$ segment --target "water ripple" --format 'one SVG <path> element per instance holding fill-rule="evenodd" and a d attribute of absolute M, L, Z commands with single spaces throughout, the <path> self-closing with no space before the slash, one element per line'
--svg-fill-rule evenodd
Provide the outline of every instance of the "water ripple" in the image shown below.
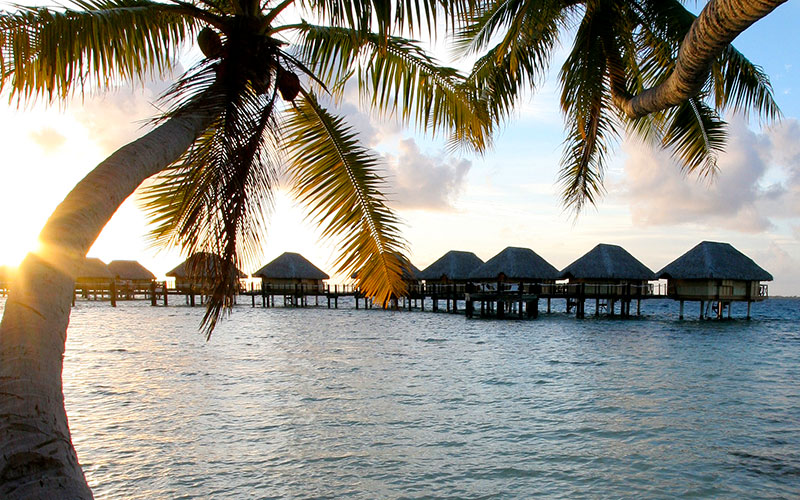
<path fill-rule="evenodd" d="M 674 303 L 646 303 L 644 320 L 590 319 L 580 322 L 560 312 L 534 321 L 469 321 L 458 315 L 354 310 L 238 308 L 207 343 L 198 331 L 203 309 L 185 307 L 153 308 L 143 303 L 121 303 L 115 310 L 102 303 L 79 302 L 71 317 L 64 371 L 65 394 L 75 445 L 97 498 L 127 499 L 354 498 L 673 498 L 798 498 L 800 494 L 800 347 L 798 301 L 772 300 L 756 305 L 754 321 L 677 321 Z"/>

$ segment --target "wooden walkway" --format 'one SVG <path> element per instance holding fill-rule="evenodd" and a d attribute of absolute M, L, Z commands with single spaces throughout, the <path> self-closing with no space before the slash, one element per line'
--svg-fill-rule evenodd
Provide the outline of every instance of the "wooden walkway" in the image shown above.
<path fill-rule="evenodd" d="M 541 312 L 552 313 L 554 301 L 564 301 L 564 311 L 579 318 L 585 318 L 587 302 L 591 305 L 590 312 L 597 316 L 602 315 L 628 317 L 640 315 L 642 301 L 652 299 L 673 299 L 680 303 L 679 318 L 684 319 L 684 303 L 691 299 L 670 296 L 666 284 L 633 285 L 581 283 L 523 283 L 465 284 L 410 284 L 407 295 L 389 304 L 393 309 L 415 310 L 463 314 L 468 318 L 537 318 Z M 376 305 L 356 288 L 346 285 L 327 285 L 317 286 L 301 285 L 281 286 L 252 284 L 249 290 L 244 288 L 234 300 L 265 308 L 276 307 L 276 296 L 281 299 L 277 304 L 286 307 L 316 307 L 339 308 L 339 299 L 352 298 L 347 303 L 359 308 L 371 308 Z M 147 287 L 119 286 L 115 283 L 103 285 L 76 287 L 72 303 L 78 298 L 110 302 L 113 307 L 119 300 L 149 300 L 152 306 L 167 305 L 184 302 L 188 306 L 203 306 L 208 296 L 201 290 L 168 288 L 166 282 L 153 282 Z M 700 301 L 700 319 L 730 316 L 732 300 L 721 296 L 712 301 Z M 762 286 L 762 291 L 752 301 L 762 300 L 767 297 L 766 286 Z M 749 320 L 751 301 L 747 301 L 747 317 Z M 8 291 L 0 288 L 0 295 Z"/>
<path fill-rule="evenodd" d="M 666 298 L 666 287 L 658 285 L 638 286 L 634 285 L 571 283 L 497 283 L 492 285 L 449 284 L 414 285 L 410 287 L 408 299 L 404 305 L 410 310 L 420 304 L 420 308 L 424 311 L 426 299 L 431 301 L 432 311 L 437 312 L 440 308 L 440 302 L 444 302 L 445 311 L 457 313 L 462 304 L 466 317 L 525 318 L 538 318 L 540 301 L 546 301 L 546 313 L 552 312 L 552 300 L 564 300 L 567 313 L 574 311 L 578 318 L 585 317 L 585 303 L 594 300 L 595 315 L 599 315 L 601 310 L 605 310 L 610 315 L 616 315 L 617 308 L 621 317 L 630 317 L 632 303 L 636 301 L 636 314 L 640 315 L 642 299 Z"/>

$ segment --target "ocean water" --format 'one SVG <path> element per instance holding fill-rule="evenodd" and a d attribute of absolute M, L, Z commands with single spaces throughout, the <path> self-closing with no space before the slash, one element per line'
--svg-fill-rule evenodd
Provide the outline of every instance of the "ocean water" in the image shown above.
<path fill-rule="evenodd" d="M 145 302 L 122 302 L 115 310 L 105 303 L 79 302 L 73 310 L 65 360 L 64 388 L 74 443 L 97 498 L 134 499 L 365 498 L 799 498 L 800 489 L 800 300 L 773 299 L 753 306 L 753 320 L 697 321 L 697 304 L 687 304 L 687 320 L 677 321 L 677 303 L 662 300 L 643 303 L 643 318 L 628 320 L 590 317 L 581 321 L 560 312 L 525 321 L 468 320 L 460 315 L 356 310 L 340 303 L 340 309 L 262 309 L 240 304 L 207 343 L 197 329 L 203 310 L 182 305 L 152 308 Z M 744 308 L 734 308 L 733 317 L 744 317 Z"/>

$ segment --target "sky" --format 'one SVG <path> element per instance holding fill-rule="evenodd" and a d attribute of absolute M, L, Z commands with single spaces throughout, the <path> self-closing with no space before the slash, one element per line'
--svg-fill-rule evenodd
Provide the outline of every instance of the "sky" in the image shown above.
<path fill-rule="evenodd" d="M 390 201 L 403 221 L 412 261 L 421 270 L 451 249 L 471 251 L 486 261 L 507 246 L 530 247 L 560 270 L 601 242 L 621 245 L 655 272 L 703 240 L 729 242 L 776 277 L 770 284 L 770 295 L 800 295 L 800 56 L 796 50 L 800 41 L 796 27 L 800 21 L 800 2 L 788 2 L 741 34 L 733 44 L 769 75 L 784 118 L 768 125 L 737 115 L 726 116 L 730 123 L 728 149 L 719 159 L 720 173 L 713 182 L 683 175 L 667 153 L 622 137 L 611 153 L 605 180 L 606 196 L 576 219 L 561 207 L 557 180 L 565 129 L 558 102 L 557 73 L 571 41 L 567 37 L 552 61 L 550 74 L 535 93 L 521 103 L 515 117 L 498 132 L 492 149 L 482 156 L 447 152 L 444 140 L 371 115 L 357 105 L 357 99 L 346 99 L 337 109 L 359 133 L 362 141 L 382 156 Z M 147 119 L 158 113 L 153 103 L 168 83 L 156 80 L 147 84 L 50 106 L 40 102 L 19 107 L 5 95 L 0 96 L 0 214 L 0 265 L 16 265 L 35 246 L 37 235 L 50 213 L 81 178 L 110 153 L 143 133 Z M 161 278 L 184 259 L 177 250 L 156 249 L 149 244 L 147 222 L 135 195 L 126 201 L 104 230 L 88 254 L 104 261 L 135 258 Z M 319 239 L 319 230 L 305 220 L 303 208 L 281 189 L 277 194 L 261 258 L 243 271 L 251 273 L 285 251 L 299 252 L 331 275 L 337 249 Z M 444 40 L 435 49 L 439 58 L 448 58 Z"/>

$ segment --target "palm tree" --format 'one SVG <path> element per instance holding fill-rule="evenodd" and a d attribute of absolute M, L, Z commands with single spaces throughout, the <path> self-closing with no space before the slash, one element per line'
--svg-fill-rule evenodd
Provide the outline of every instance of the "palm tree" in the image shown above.
<path fill-rule="evenodd" d="M 683 39 L 673 70 L 666 79 L 657 85 L 634 96 L 618 93 L 614 93 L 614 102 L 629 118 L 634 119 L 677 105 L 696 95 L 703 87 L 713 63 L 739 34 L 761 18 L 767 15 L 788 0 L 711 0 L 694 21 Z"/>
<path fill-rule="evenodd" d="M 605 158 L 610 145 L 623 131 L 670 150 L 686 171 L 709 177 L 716 172 L 716 157 L 726 143 L 726 124 L 721 116 L 729 107 L 745 113 L 752 111 L 769 120 L 780 116 L 767 75 L 728 43 L 738 33 L 782 1 L 737 2 L 712 0 L 698 19 L 677 0 L 487 0 L 474 6 L 459 36 L 460 51 L 480 55 L 469 78 L 489 98 L 490 111 L 497 120 L 507 119 L 522 92 L 540 81 L 546 73 L 554 47 L 566 33 L 574 33 L 572 49 L 560 71 L 562 109 L 567 129 L 560 179 L 564 205 L 578 214 L 588 204 L 595 204 L 602 191 Z"/>
<path fill-rule="evenodd" d="M 486 107 L 455 70 L 440 66 L 414 42 L 397 35 L 433 29 L 438 13 L 450 14 L 431 1 L 401 2 L 391 11 L 386 2 L 331 0 L 212 0 L 155 2 L 151 0 L 76 0 L 74 8 L 21 8 L 14 12 L 0 12 L 0 86 L 24 103 L 40 97 L 59 101 L 87 88 L 101 91 L 170 67 L 183 43 L 196 39 L 205 57 L 179 78 L 164 100 L 166 111 L 152 131 L 118 150 L 83 179 L 54 211 L 40 234 L 41 249 L 25 258 L 8 299 L 0 331 L 0 498 L 92 498 L 71 441 L 64 408 L 61 375 L 76 260 L 84 256 L 114 212 L 146 179 L 156 176 L 143 195 L 155 225 L 154 241 L 179 246 L 186 254 L 204 250 L 220 257 L 216 283 L 203 324 L 207 335 L 231 303 L 237 285 L 233 268 L 256 251 L 278 175 L 287 177 L 297 198 L 309 208 L 309 214 L 340 247 L 339 270 L 349 275 L 358 268 L 361 288 L 381 303 L 403 293 L 404 244 L 395 214 L 386 206 L 375 155 L 359 145 L 353 131 L 320 103 L 319 93 L 340 96 L 348 79 L 355 79 L 374 109 L 451 136 L 452 143 L 481 151 L 487 146 L 491 133 Z M 289 6 L 311 19 L 285 23 Z"/>

